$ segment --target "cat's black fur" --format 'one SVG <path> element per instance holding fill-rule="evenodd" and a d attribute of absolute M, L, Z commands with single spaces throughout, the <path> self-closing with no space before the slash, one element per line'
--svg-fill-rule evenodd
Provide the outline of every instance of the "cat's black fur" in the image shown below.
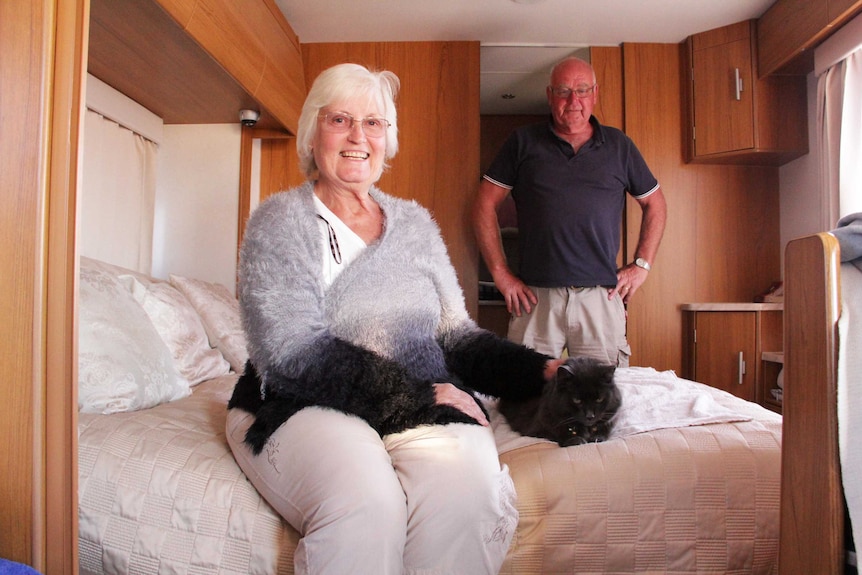
<path fill-rule="evenodd" d="M 587 357 L 568 358 L 559 368 L 555 379 L 546 385 L 541 396 L 521 401 L 499 400 L 498 409 L 506 418 L 511 428 L 522 435 L 545 438 L 556 442 L 562 447 L 606 440 L 611 433 L 615 416 L 622 403 L 619 390 L 614 380 L 615 367 Z"/>
<path fill-rule="evenodd" d="M 401 373 L 388 373 L 384 370 L 367 374 L 363 382 L 367 387 L 357 387 L 357 393 L 339 394 L 321 392 L 309 397 L 299 393 L 281 396 L 275 395 L 261 401 L 259 375 L 251 363 L 247 362 L 228 407 L 244 403 L 248 405 L 257 405 L 255 422 L 248 428 L 245 440 L 255 454 L 260 453 L 268 437 L 283 423 L 299 410 L 309 406 L 328 407 L 356 415 L 367 421 L 381 436 L 402 431 L 423 424 L 441 424 L 458 422 L 477 424 L 474 419 L 452 406 L 435 404 L 433 388 L 429 382 L 409 381 L 405 383 Z M 241 394 L 247 395 L 245 403 L 240 398 Z M 477 404 L 487 413 L 477 398 Z M 338 381 L 336 376 L 329 381 Z"/>
<path fill-rule="evenodd" d="M 362 418 L 382 436 L 425 424 L 468 423 L 477 424 L 476 420 L 454 407 L 436 404 L 434 381 L 422 380 L 410 376 L 402 366 L 375 353 L 335 338 L 327 347 L 325 361 L 313 362 L 296 378 L 289 378 L 274 370 L 268 373 L 265 398 L 261 397 L 261 377 L 249 360 L 227 407 L 243 409 L 256 415 L 255 421 L 247 431 L 245 440 L 255 454 L 260 453 L 268 437 L 295 413 L 308 406 L 320 406 L 339 410 Z M 542 372 L 549 357 L 485 332 L 479 332 L 444 347 L 448 372 L 436 382 L 449 382 L 472 395 L 481 409 L 486 411 L 474 392 L 500 397 L 521 398 L 538 395 L 545 385 Z"/>

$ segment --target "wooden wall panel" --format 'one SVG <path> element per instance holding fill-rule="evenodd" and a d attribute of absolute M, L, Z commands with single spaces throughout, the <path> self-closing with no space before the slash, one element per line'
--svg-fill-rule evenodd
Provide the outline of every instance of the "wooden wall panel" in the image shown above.
<path fill-rule="evenodd" d="M 438 221 L 465 294 L 468 309 L 473 317 L 477 317 L 478 287 L 478 251 L 469 218 L 469 213 L 479 182 L 479 42 L 394 42 L 390 43 L 340 43 L 306 44 L 302 46 L 306 84 L 310 87 L 319 72 L 337 63 L 354 62 L 373 68 L 391 70 L 399 76 L 402 88 L 398 99 L 399 151 L 378 186 L 391 195 L 414 199 L 429 209 Z"/>
<path fill-rule="evenodd" d="M 306 178 L 300 177 L 301 172 L 298 165 L 298 158 L 296 152 L 296 142 L 294 138 L 290 138 L 262 140 L 260 148 L 260 202 L 275 193 L 295 187 L 304 182 Z"/>
<path fill-rule="evenodd" d="M 0 446 L 0 534 L 0 557 L 30 563 L 33 544 L 34 476 L 34 424 L 36 366 L 33 361 L 35 330 L 34 319 L 40 302 L 36 301 L 38 271 L 36 256 L 39 248 L 41 207 L 38 192 L 44 185 L 42 174 L 44 156 L 38 127 L 43 119 L 40 107 L 41 87 L 47 73 L 42 64 L 45 57 L 42 48 L 46 43 L 48 14 L 43 3 L 26 0 L 0 3 L 0 74 L 4 78 L 16 78 L 15 82 L 3 82 L 3 104 L 10 113 L 4 113 L 4 137 L 0 139 L 3 178 L 0 182 L 0 315 L 6 326 L 0 335 L 0 388 L 4 399 L 0 407 L 0 434 L 4 438 Z"/>
<path fill-rule="evenodd" d="M 621 47 L 593 47 L 590 51 L 591 64 L 596 74 L 597 83 L 599 87 L 598 100 L 593 113 L 602 124 L 624 130 L 625 125 L 623 67 Z M 622 221 L 620 251 L 617 255 L 617 267 L 622 266 L 626 249 L 626 223 L 625 213 L 621 214 Z"/>
<path fill-rule="evenodd" d="M 684 164 L 682 153 L 682 123 L 681 50 L 677 44 L 624 44 L 623 50 L 625 97 L 625 130 L 639 148 L 662 187 L 668 206 L 668 221 L 660 249 L 647 280 L 628 306 L 629 340 L 632 350 L 632 365 L 652 366 L 656 368 L 682 370 L 682 317 L 678 305 L 694 301 L 696 253 L 695 249 L 697 196 L 695 167 Z M 641 209 L 633 199 L 627 199 L 625 261 L 632 261 L 640 229 Z"/>
<path fill-rule="evenodd" d="M 622 52 L 621 47 L 591 47 L 590 52 L 591 64 L 595 71 L 599 88 L 598 101 L 594 109 L 593 113 L 602 124 L 623 129 L 625 116 L 624 107 L 624 96 Z"/>
<path fill-rule="evenodd" d="M 697 256 L 695 297 L 701 302 L 724 301 L 751 302 L 756 295 L 765 291 L 771 283 L 780 279 L 780 261 L 778 173 L 776 169 L 765 167 L 703 166 L 697 170 Z"/>
<path fill-rule="evenodd" d="M 485 173 L 496 156 L 504 142 L 515 129 L 521 126 L 540 122 L 547 119 L 547 115 L 482 115 L 480 122 L 481 129 L 480 156 L 480 175 Z"/>
<path fill-rule="evenodd" d="M 683 346 L 682 316 L 679 307 L 682 303 L 750 301 L 780 276 L 778 172 L 774 167 L 707 166 L 683 163 L 683 109 L 681 78 L 683 53 L 679 45 L 627 44 L 623 47 L 626 132 L 636 143 L 662 186 L 668 205 L 668 221 L 662 244 L 649 278 L 629 306 L 629 338 L 633 351 L 632 365 L 647 365 L 660 369 L 681 370 Z M 639 231 L 641 211 L 634 200 L 627 200 L 626 259 L 631 260 Z"/>

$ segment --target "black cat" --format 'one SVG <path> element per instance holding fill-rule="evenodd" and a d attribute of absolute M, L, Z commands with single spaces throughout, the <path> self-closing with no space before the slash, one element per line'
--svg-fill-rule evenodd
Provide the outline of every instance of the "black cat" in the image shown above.
<path fill-rule="evenodd" d="M 614 380 L 615 367 L 587 357 L 568 358 L 559 368 L 555 378 L 546 385 L 541 396 L 521 401 L 499 400 L 498 410 L 506 417 L 511 428 L 522 435 L 545 438 L 556 442 L 562 447 L 606 440 L 611 433 L 615 416 L 622 403 L 620 392 Z"/>
<path fill-rule="evenodd" d="M 228 404 L 228 408 L 240 408 L 255 415 L 255 421 L 247 430 L 245 440 L 255 454 L 260 453 L 268 437 L 295 413 L 308 406 L 322 406 L 355 415 L 363 419 L 382 436 L 425 424 L 478 423 L 475 419 L 453 406 L 436 403 L 434 382 L 448 382 L 470 394 L 484 412 L 484 407 L 473 391 L 497 397 L 523 398 L 538 393 L 546 386 L 542 371 L 549 357 L 484 331 L 478 331 L 455 342 L 447 342 L 444 353 L 448 372 L 433 381 L 411 376 L 404 367 L 392 360 L 338 338 L 332 338 L 325 347 L 324 360 L 312 362 L 295 378 L 287 377 L 277 369 L 270 370 L 263 388 L 260 375 L 249 360 Z"/>

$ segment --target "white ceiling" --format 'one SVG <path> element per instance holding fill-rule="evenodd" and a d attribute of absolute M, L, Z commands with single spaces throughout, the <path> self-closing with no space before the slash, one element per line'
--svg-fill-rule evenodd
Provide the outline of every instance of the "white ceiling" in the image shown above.
<path fill-rule="evenodd" d="M 393 0 L 274 0 L 303 43 L 334 42 L 478 40 L 481 46 L 481 110 L 483 114 L 543 113 L 547 110 L 544 93 L 550 67 L 559 59 L 573 53 L 589 57 L 583 49 L 589 46 L 617 46 L 625 42 L 678 43 L 691 34 L 760 16 L 775 0 Z M 503 100 L 502 94 L 512 94 L 516 98 Z"/>

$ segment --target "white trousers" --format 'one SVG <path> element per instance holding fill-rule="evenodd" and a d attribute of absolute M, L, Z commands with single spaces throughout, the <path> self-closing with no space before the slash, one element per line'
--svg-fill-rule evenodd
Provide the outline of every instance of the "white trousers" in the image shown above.
<path fill-rule="evenodd" d="M 361 419 L 324 408 L 307 408 L 294 415 L 273 434 L 258 457 L 242 441 L 253 416 L 240 409 L 229 409 L 226 427 L 228 441 L 238 463 L 258 491 L 302 536 L 295 553 L 295 568 L 297 575 L 497 574 L 502 564 L 518 522 L 514 487 L 505 465 L 501 469 L 491 429 L 477 425 L 455 424 L 420 427 L 382 438 Z"/>
<path fill-rule="evenodd" d="M 609 301 L 607 288 L 601 286 L 584 288 L 573 287 L 553 288 L 541 288 L 530 286 L 538 301 L 529 314 L 511 315 L 507 337 L 512 341 L 525 345 L 550 356 L 560 358 L 565 350 L 569 356 L 584 355 L 618 367 L 628 367 L 631 352 L 626 336 L 626 309 L 619 294 Z"/>

